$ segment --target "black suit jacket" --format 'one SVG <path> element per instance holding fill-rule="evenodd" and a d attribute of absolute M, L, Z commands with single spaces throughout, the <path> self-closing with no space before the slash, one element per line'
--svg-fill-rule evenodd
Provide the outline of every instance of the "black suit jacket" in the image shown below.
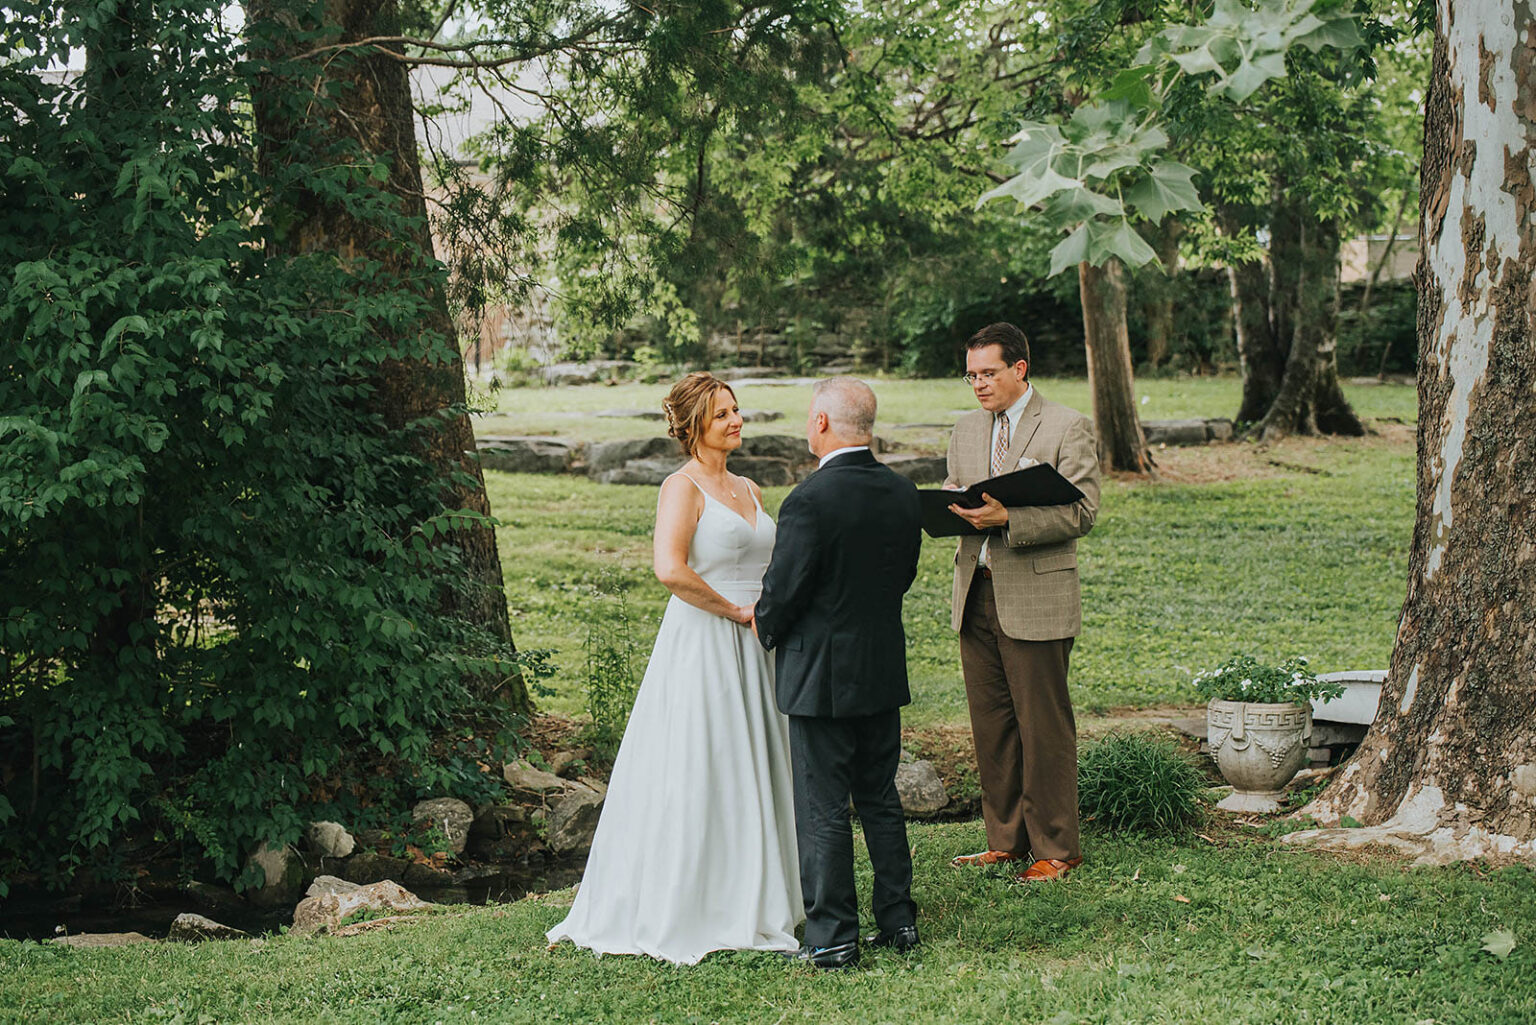
<path fill-rule="evenodd" d="M 775 547 L 756 608 L 758 635 L 764 647 L 776 651 L 776 696 L 779 709 L 787 715 L 837 718 L 871 715 L 910 703 L 901 601 L 915 578 L 921 541 L 919 499 L 914 485 L 863 451 L 838 455 L 791 492 L 780 509 Z"/>

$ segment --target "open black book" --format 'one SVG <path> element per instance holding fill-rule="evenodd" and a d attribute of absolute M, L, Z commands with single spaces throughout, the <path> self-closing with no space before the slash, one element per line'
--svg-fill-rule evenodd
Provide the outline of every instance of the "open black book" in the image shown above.
<path fill-rule="evenodd" d="M 1007 507 L 1069 505 L 1083 498 L 1082 492 L 1049 464 L 1039 463 L 1028 467 L 979 482 L 962 491 L 935 489 L 919 489 L 923 528 L 932 538 L 984 534 L 948 509 L 951 504 L 965 508 L 978 508 L 984 505 L 983 492 Z"/>

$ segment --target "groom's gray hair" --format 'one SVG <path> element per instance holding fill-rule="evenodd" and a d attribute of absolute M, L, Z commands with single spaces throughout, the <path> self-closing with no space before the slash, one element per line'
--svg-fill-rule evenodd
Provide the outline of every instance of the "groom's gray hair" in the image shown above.
<path fill-rule="evenodd" d="M 820 380 L 814 385 L 811 406 L 811 413 L 823 413 L 827 416 L 832 432 L 851 441 L 866 442 L 872 438 L 877 408 L 876 395 L 864 381 L 848 376 L 840 376 Z"/>

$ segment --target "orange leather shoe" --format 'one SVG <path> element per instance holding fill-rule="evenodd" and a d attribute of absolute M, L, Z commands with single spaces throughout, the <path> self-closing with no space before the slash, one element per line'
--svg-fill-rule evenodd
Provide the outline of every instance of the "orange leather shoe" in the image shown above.
<path fill-rule="evenodd" d="M 1007 862 L 1024 860 L 1019 856 L 1007 851 L 987 850 L 978 853 L 958 856 L 951 860 L 952 867 L 984 866 Z"/>
<path fill-rule="evenodd" d="M 1023 873 L 1017 877 L 1017 881 L 1023 883 L 1041 882 L 1061 879 L 1083 862 L 1082 856 L 1064 861 L 1053 859 L 1042 859 L 1035 862 Z"/>

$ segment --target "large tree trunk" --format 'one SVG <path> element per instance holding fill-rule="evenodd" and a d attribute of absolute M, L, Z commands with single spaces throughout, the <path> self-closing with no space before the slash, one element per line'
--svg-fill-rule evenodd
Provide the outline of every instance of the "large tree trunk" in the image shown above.
<path fill-rule="evenodd" d="M 1175 297 L 1179 267 L 1179 241 L 1184 232 L 1183 222 L 1170 214 L 1152 231 L 1150 241 L 1158 257 L 1160 269 L 1149 269 L 1146 281 L 1147 297 L 1143 306 L 1147 329 L 1147 364 L 1154 369 L 1160 368 L 1170 358 L 1175 321 Z"/>
<path fill-rule="evenodd" d="M 1149 474 L 1154 466 L 1136 410 L 1133 373 L 1126 319 L 1126 294 L 1123 269 L 1118 260 L 1110 259 L 1101 268 L 1079 263 L 1080 293 L 1084 324 L 1089 381 L 1100 462 L 1104 469 Z"/>
<path fill-rule="evenodd" d="M 266 162 L 292 140 L 305 139 L 312 150 L 329 141 L 357 145 L 365 155 L 385 161 L 389 175 L 379 186 L 415 227 L 406 238 L 388 236 L 352 205 L 302 187 L 279 199 L 285 209 L 266 212 L 274 228 L 274 246 L 285 252 L 334 251 L 342 260 L 373 261 L 415 289 L 425 289 L 427 314 L 419 327 L 422 357 L 389 361 L 380 369 L 373 404 L 392 430 L 465 404 L 464 365 L 440 280 L 429 268 L 434 256 L 425 205 L 406 64 L 372 49 L 320 49 L 373 36 L 398 36 L 399 16 L 396 0 L 330 0 L 311 8 L 292 7 L 281 0 L 246 0 L 254 51 L 263 56 L 292 58 L 305 51 L 321 55 L 308 69 L 315 95 L 331 96 L 331 103 L 293 104 L 292 94 L 278 87 L 255 96 L 254 112 Z M 469 586 L 450 599 L 454 613 L 510 643 L 511 635 L 499 559 L 492 529 L 474 526 L 457 530 L 452 538 L 464 553 Z M 427 456 L 442 473 L 445 505 L 489 515 L 489 504 L 468 415 L 460 411 L 426 434 Z M 529 701 L 520 677 L 488 683 L 504 701 L 523 708 Z M 440 342 L 436 356 L 426 354 L 432 338 Z M 279 25 L 298 28 L 300 32 L 272 31 Z"/>
<path fill-rule="evenodd" d="M 1280 387 L 1257 430 L 1265 441 L 1292 434 L 1337 434 L 1360 436 L 1366 431 L 1344 396 L 1338 378 L 1336 357 L 1340 238 L 1336 222 L 1322 220 L 1296 206 L 1277 207 L 1271 253 L 1271 270 L 1274 282 L 1271 305 L 1274 334 L 1281 342 L 1288 341 L 1288 354 Z"/>
<path fill-rule="evenodd" d="M 1536 313 L 1536 183 L 1530 158 L 1536 138 L 1536 63 L 1527 41 L 1536 33 L 1536 20 L 1527 6 L 1506 0 L 1459 8 L 1440 0 L 1421 168 L 1418 483 L 1408 591 L 1377 719 L 1355 757 L 1307 812 L 1327 823 L 1349 815 L 1371 827 L 1306 835 L 1311 843 L 1388 842 L 1440 861 L 1498 853 L 1536 859 L 1536 542 L 1536 434 L 1530 415 L 1536 377 L 1532 324 Z"/>
<path fill-rule="evenodd" d="M 1237 419 L 1240 423 L 1253 424 L 1262 420 L 1279 392 L 1287 353 L 1276 337 L 1271 310 L 1271 278 L 1268 261 L 1261 259 L 1243 263 L 1232 263 L 1227 268 L 1242 383 L 1242 397 Z M 1219 206 L 1217 212 L 1222 231 L 1234 239 L 1253 230 L 1241 212 L 1229 206 Z"/>

